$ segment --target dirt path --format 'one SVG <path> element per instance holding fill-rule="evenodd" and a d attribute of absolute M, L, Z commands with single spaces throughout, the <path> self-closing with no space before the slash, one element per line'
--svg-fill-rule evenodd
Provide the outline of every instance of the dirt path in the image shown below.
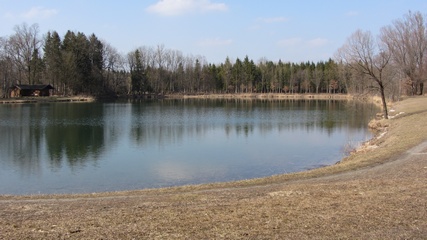
<path fill-rule="evenodd" d="M 79 195 L 39 196 L 0 196 L 0 239 L 426 239 L 427 231 L 427 117 L 426 98 L 407 99 L 395 107 L 398 113 L 404 110 L 405 114 L 390 120 L 380 121 L 384 134 L 371 142 L 369 146 L 378 146 L 354 154 L 337 165 L 306 172 L 238 182 L 141 191 Z"/>

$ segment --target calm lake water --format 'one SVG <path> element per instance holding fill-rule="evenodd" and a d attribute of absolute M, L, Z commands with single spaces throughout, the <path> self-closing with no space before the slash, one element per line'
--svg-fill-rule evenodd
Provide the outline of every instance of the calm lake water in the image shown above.
<path fill-rule="evenodd" d="M 260 100 L 160 100 L 139 102 L 87 103 L 61 103 L 0 105 L 0 194 L 79 193 L 139 189 L 246 179 L 305 170 L 335 163 L 343 157 L 350 146 L 355 146 L 372 136 L 365 126 L 378 110 L 375 106 L 353 102 L 329 100 L 284 100 L 280 101 Z"/>

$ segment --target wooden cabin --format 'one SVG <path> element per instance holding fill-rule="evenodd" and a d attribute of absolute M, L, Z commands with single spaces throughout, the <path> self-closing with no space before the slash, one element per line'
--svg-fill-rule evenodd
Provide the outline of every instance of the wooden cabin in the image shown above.
<path fill-rule="evenodd" d="M 55 88 L 49 84 L 45 85 L 13 85 L 10 89 L 10 97 L 16 97 L 35 96 L 50 96 L 51 94 L 51 90 Z"/>

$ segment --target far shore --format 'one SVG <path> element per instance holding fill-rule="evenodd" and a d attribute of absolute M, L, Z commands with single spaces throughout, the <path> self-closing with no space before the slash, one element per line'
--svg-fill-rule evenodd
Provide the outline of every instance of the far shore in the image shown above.
<path fill-rule="evenodd" d="M 363 97 L 346 94 L 324 94 L 326 93 L 314 94 L 310 93 L 304 94 L 271 93 L 229 93 L 219 94 L 213 93 L 189 94 L 176 93 L 172 94 L 151 94 L 136 96 L 122 96 L 117 99 L 231 99 L 254 100 L 258 99 L 269 100 L 352 100 L 359 99 L 366 100 L 370 97 L 363 96 Z M 52 96 L 48 97 L 26 97 L 6 98 L 0 99 L 0 104 L 13 104 L 36 103 L 63 102 L 91 102 L 104 99 L 116 99 L 114 98 L 98 98 L 91 96 Z"/>
<path fill-rule="evenodd" d="M 352 95 L 346 94 L 323 94 L 325 93 L 317 94 L 309 94 L 311 93 L 303 94 L 299 94 L 277 93 L 228 93 L 222 94 L 209 93 L 205 94 L 166 94 L 164 98 L 181 99 L 270 99 L 274 100 L 289 99 L 311 99 L 315 100 L 332 99 L 348 100 L 356 98 Z"/>
<path fill-rule="evenodd" d="M 65 97 L 52 96 L 48 97 L 24 97 L 10 98 L 0 99 L 0 104 L 15 104 L 34 103 L 57 102 L 90 102 L 96 100 L 92 97 L 84 96 L 75 96 Z"/>

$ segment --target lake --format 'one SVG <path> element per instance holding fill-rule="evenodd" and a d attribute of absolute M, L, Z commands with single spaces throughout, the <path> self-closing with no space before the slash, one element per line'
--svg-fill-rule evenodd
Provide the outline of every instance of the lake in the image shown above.
<path fill-rule="evenodd" d="M 238 100 L 187 99 L 165 100 L 113 102 L 13 104 L 0 104 L 0 194 L 88 193 L 93 192 L 127 190 L 240 180 L 300 171 L 333 164 L 342 159 L 351 148 L 372 137 L 366 125 L 379 110 L 376 106 L 351 101 L 329 100 Z"/>

